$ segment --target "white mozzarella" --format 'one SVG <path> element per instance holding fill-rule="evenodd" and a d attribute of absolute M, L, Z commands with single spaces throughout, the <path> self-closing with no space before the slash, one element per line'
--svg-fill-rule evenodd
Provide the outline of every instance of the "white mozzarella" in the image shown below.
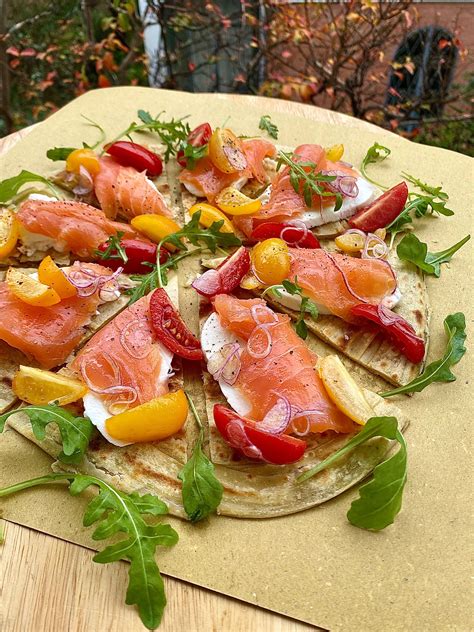
<path fill-rule="evenodd" d="M 28 199 L 43 201 L 58 201 L 58 199 L 54 197 L 49 196 L 42 194 L 29 194 Z"/>
<path fill-rule="evenodd" d="M 402 298 L 402 294 L 398 286 L 397 287 L 393 293 L 389 296 L 385 297 L 382 301 L 382 302 L 387 308 L 392 309 L 397 305 L 399 304 Z"/>
<path fill-rule="evenodd" d="M 290 295 L 287 291 L 282 289 L 283 290 L 279 290 L 281 297 L 275 296 L 277 295 L 272 295 L 272 300 L 292 310 L 299 311 L 301 306 L 301 297 L 298 295 Z M 315 300 L 311 299 L 316 306 L 320 314 L 332 314 L 325 306 L 320 304 Z"/>
<path fill-rule="evenodd" d="M 21 244 L 18 248 L 18 250 L 27 256 L 31 256 L 39 252 L 46 252 L 52 249 L 58 252 L 62 252 L 66 251 L 66 242 L 60 240 L 56 240 L 38 233 L 34 233 L 27 230 L 21 225 L 19 227 L 19 236 Z"/>
<path fill-rule="evenodd" d="M 100 395 L 89 391 L 83 398 L 84 409 L 84 413 L 96 427 L 105 439 L 114 445 L 121 447 L 131 444 L 117 440 L 110 436 L 106 429 L 105 422 L 112 416 Z M 171 374 L 171 369 L 173 354 L 165 347 L 160 342 L 156 342 L 160 350 L 161 356 L 161 361 L 160 372 L 157 378 L 157 386 L 167 384 L 169 378 Z"/>
<path fill-rule="evenodd" d="M 238 342 L 240 345 L 245 346 L 245 341 L 228 330 L 223 327 L 216 313 L 212 313 L 205 322 L 201 334 L 201 343 L 202 349 L 207 361 L 226 344 Z M 218 382 L 222 392 L 230 405 L 239 415 L 244 416 L 248 415 L 253 407 L 245 396 L 234 386 L 229 384 L 221 379 Z"/>

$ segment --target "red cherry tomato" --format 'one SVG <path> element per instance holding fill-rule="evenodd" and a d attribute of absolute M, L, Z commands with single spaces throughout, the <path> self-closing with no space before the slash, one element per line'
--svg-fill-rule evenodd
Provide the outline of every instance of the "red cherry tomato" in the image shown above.
<path fill-rule="evenodd" d="M 320 244 L 318 240 L 310 230 L 306 230 L 306 235 L 304 229 L 287 222 L 280 223 L 274 222 L 266 222 L 257 226 L 251 233 L 250 238 L 256 241 L 262 241 L 271 238 L 279 238 L 283 240 L 290 246 L 297 245 L 302 248 L 315 249 L 320 248 Z"/>
<path fill-rule="evenodd" d="M 408 196 L 408 188 L 405 182 L 402 182 L 387 191 L 373 202 L 371 205 L 355 214 L 349 221 L 350 226 L 366 232 L 373 232 L 378 229 L 388 226 L 403 210 Z"/>
<path fill-rule="evenodd" d="M 124 268 L 124 272 L 130 274 L 147 274 L 151 271 L 151 267 L 145 264 L 148 263 L 155 265 L 157 257 L 157 245 L 144 240 L 132 239 L 121 239 L 120 244 L 128 258 L 127 262 L 124 262 L 115 249 L 110 253 L 110 257 L 99 261 L 113 270 L 115 270 L 120 267 Z M 167 259 L 169 255 L 168 251 L 164 249 L 160 249 L 160 264 L 164 263 Z M 109 243 L 103 243 L 98 248 L 98 252 L 106 252 L 109 246 Z"/>
<path fill-rule="evenodd" d="M 149 306 L 152 326 L 156 336 L 163 345 L 172 352 L 182 358 L 190 360 L 201 361 L 204 357 L 199 340 L 190 331 L 173 305 L 164 289 L 160 288 L 154 291 L 150 298 Z"/>
<path fill-rule="evenodd" d="M 207 271 L 193 282 L 193 288 L 200 294 L 209 298 L 221 293 L 227 294 L 231 292 L 239 286 L 241 281 L 250 269 L 251 261 L 248 250 L 242 245 L 235 253 L 230 256 L 215 270 L 212 269 Z"/>
<path fill-rule="evenodd" d="M 230 409 L 220 404 L 216 404 L 213 411 L 214 419 L 217 428 L 227 443 L 247 456 L 278 465 L 283 465 L 296 462 L 303 456 L 307 446 L 306 441 L 283 434 L 272 434 L 258 430 L 258 423 L 245 419 Z"/>
<path fill-rule="evenodd" d="M 388 309 L 380 306 L 368 304 L 355 305 L 350 312 L 355 316 L 365 318 L 376 324 L 381 328 L 383 332 L 397 348 L 408 360 L 414 363 L 418 363 L 423 360 L 425 353 L 425 344 L 422 338 L 418 336 L 413 328 L 404 318 Z"/>
<path fill-rule="evenodd" d="M 187 138 L 187 143 L 195 147 L 199 147 L 207 144 L 212 136 L 212 129 L 209 123 L 203 123 L 190 132 Z M 181 167 L 186 167 L 187 164 L 186 159 L 184 156 L 184 150 L 179 150 L 177 156 L 177 160 Z"/>
<path fill-rule="evenodd" d="M 134 168 L 139 171 L 146 171 L 148 176 L 155 177 L 161 175 L 163 168 L 162 158 L 142 145 L 127 141 L 118 141 L 105 147 L 105 151 L 114 158 L 117 162 L 123 166 L 129 166 Z"/>

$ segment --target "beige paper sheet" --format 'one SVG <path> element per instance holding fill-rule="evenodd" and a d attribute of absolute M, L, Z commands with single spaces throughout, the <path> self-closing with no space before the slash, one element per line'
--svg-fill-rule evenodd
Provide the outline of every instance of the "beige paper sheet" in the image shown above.
<path fill-rule="evenodd" d="M 456 383 L 432 386 L 411 398 L 398 398 L 412 420 L 406 436 L 409 450 L 409 476 L 403 508 L 394 525 L 377 535 L 353 528 L 344 516 L 357 491 L 353 490 L 317 508 L 288 517 L 258 521 L 214 517 L 206 524 L 191 525 L 178 520 L 171 520 L 181 537 L 177 547 L 159 552 L 159 564 L 165 573 L 332 630 L 468 630 L 473 622 L 468 598 L 470 575 L 467 540 L 472 502 L 472 395 L 468 392 L 472 359 L 468 354 L 455 369 Z M 94 131 L 81 123 L 80 113 L 101 122 L 111 137 L 127 125 L 140 107 L 155 114 L 164 109 L 170 117 L 191 114 L 190 125 L 207 120 L 218 126 L 230 115 L 228 123 L 237 133 L 257 134 L 260 115 L 270 113 L 280 130 L 279 142 L 290 145 L 308 141 L 329 145 L 343 141 L 346 147 L 345 159 L 358 165 L 367 148 L 376 140 L 392 148 L 392 157 L 372 172 L 388 184 L 395 184 L 403 170 L 448 190 L 455 217 L 424 220 L 418 234 L 434 250 L 442 250 L 472 231 L 472 160 L 448 151 L 417 145 L 371 126 L 344 119 L 344 126 L 308 121 L 310 106 L 297 106 L 290 116 L 285 102 L 241 96 L 230 101 L 219 95 L 195 95 L 141 88 L 116 88 L 87 93 L 42 123 L 2 159 L 0 178 L 15 175 L 22 167 L 50 175 L 57 167 L 45 159 L 45 150 L 54 145 L 72 146 L 95 139 Z M 1 502 L 4 518 L 94 549 L 89 530 L 81 527 L 84 499 L 70 497 L 63 488 L 32 489 Z M 440 356 L 446 344 L 442 324 L 445 315 L 460 310 L 466 312 L 468 327 L 473 317 L 472 248 L 468 243 L 443 270 L 441 279 L 427 279 L 433 314 L 428 362 Z M 47 472 L 52 459 L 11 429 L 0 436 L 0 486 L 6 485 Z"/>

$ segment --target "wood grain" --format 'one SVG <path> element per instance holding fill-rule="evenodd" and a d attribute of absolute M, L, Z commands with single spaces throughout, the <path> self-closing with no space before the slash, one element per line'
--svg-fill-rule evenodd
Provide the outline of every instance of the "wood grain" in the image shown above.
<path fill-rule="evenodd" d="M 93 552 L 78 546 L 0 519 L 6 541 L 0 547 L 0 631 L 7 632 L 128 632 L 144 630 L 134 607 L 126 606 L 124 602 L 128 568 L 127 564 L 100 565 L 92 562 Z M 165 586 L 168 603 L 159 632 L 246 632 L 253 630 L 260 632 L 302 632 L 316 628 L 172 578 L 165 577 Z M 35 127 L 31 126 L 0 140 L 0 155 L 5 153 Z M 337 115 L 315 107 L 315 117 L 333 122 Z M 292 105 L 298 110 L 298 104 L 285 104 L 284 111 L 291 112 Z M 232 100 L 231 94 L 226 98 Z"/>

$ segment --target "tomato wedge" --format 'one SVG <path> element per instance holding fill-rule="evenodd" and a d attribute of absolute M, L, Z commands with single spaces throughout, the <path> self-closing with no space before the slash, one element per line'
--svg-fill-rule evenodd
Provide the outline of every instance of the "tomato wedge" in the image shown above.
<path fill-rule="evenodd" d="M 231 292 L 239 286 L 241 281 L 250 269 L 251 261 L 248 250 L 242 245 L 236 252 L 228 257 L 216 270 L 212 269 L 208 270 L 191 284 L 200 295 L 210 298 L 218 294 L 223 293 L 227 294 Z"/>
<path fill-rule="evenodd" d="M 377 199 L 369 206 L 355 214 L 349 221 L 350 226 L 366 232 L 373 232 L 377 229 L 386 227 L 401 213 L 406 203 L 408 195 L 408 188 L 406 182 L 402 182 L 387 191 Z"/>
<path fill-rule="evenodd" d="M 152 268 L 145 263 L 156 264 L 157 252 L 157 245 L 143 240 L 133 239 L 121 239 L 120 244 L 128 258 L 127 262 L 124 262 L 115 249 L 110 252 L 110 256 L 106 258 L 101 258 L 100 262 L 113 270 L 123 266 L 123 272 L 130 274 L 148 274 Z M 160 264 L 164 263 L 168 258 L 169 254 L 163 247 L 160 251 Z M 108 243 L 103 243 L 98 248 L 98 252 L 106 252 L 109 247 Z"/>
<path fill-rule="evenodd" d="M 303 456 L 307 446 L 306 441 L 283 434 L 278 435 L 265 432 L 258 429 L 258 424 L 242 417 L 230 409 L 217 403 L 213 410 L 214 420 L 217 428 L 227 443 L 248 457 L 254 458 L 278 465 L 283 465 L 296 462 Z"/>
<path fill-rule="evenodd" d="M 212 129 L 209 123 L 206 122 L 198 126 L 190 132 L 187 138 L 187 143 L 195 147 L 199 147 L 208 144 L 209 141 L 212 135 Z M 185 167 L 187 166 L 187 162 L 184 156 L 184 150 L 180 149 L 177 154 L 177 161 L 180 166 Z"/>
<path fill-rule="evenodd" d="M 250 239 L 257 241 L 261 241 L 270 238 L 279 238 L 285 241 L 288 245 L 293 246 L 297 245 L 302 248 L 315 249 L 320 248 L 320 244 L 318 240 L 310 230 L 299 227 L 287 222 L 277 223 L 279 222 L 266 222 L 257 226 L 250 235 Z"/>
<path fill-rule="evenodd" d="M 417 364 L 423 360 L 425 353 L 425 344 L 423 339 L 417 335 L 413 328 L 403 317 L 380 305 L 361 304 L 355 306 L 351 309 L 351 313 L 355 316 L 365 318 L 378 325 L 386 335 L 402 354 L 410 361 Z"/>
<path fill-rule="evenodd" d="M 146 171 L 148 176 L 155 177 L 161 175 L 163 168 L 162 158 L 142 145 L 128 141 L 118 141 L 105 147 L 105 151 L 114 158 L 117 162 L 123 166 L 129 166 L 134 168 L 139 171 Z"/>
<path fill-rule="evenodd" d="M 163 345 L 172 352 L 182 358 L 197 361 L 202 361 L 204 357 L 199 340 L 190 331 L 173 305 L 164 289 L 160 288 L 154 291 L 150 298 L 149 306 L 152 326 L 156 336 Z"/>

